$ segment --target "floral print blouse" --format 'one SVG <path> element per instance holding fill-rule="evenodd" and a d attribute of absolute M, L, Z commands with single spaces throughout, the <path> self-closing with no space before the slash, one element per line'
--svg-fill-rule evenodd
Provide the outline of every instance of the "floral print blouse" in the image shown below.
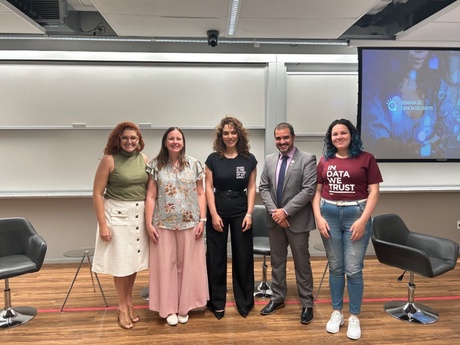
<path fill-rule="evenodd" d="M 153 224 L 157 227 L 165 229 L 178 230 L 182 230 L 192 228 L 199 222 L 200 216 L 197 191 L 196 188 L 196 181 L 204 179 L 205 174 L 203 164 L 198 160 L 192 157 L 185 155 L 186 165 L 182 171 L 177 170 L 169 164 L 160 170 L 157 167 L 157 160 L 152 160 L 147 166 L 147 171 L 153 178 L 157 185 L 157 199 L 155 205 Z"/>

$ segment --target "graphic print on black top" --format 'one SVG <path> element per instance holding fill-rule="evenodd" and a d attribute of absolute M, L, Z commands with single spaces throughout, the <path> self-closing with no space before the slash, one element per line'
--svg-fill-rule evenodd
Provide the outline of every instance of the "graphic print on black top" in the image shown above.
<path fill-rule="evenodd" d="M 208 157 L 205 163 L 208 169 L 212 171 L 213 175 L 213 182 L 215 190 L 226 190 L 241 191 L 246 190 L 251 173 L 255 168 L 257 164 L 257 161 L 254 155 L 250 154 L 247 160 L 240 155 L 232 159 L 221 157 L 215 152 L 212 152 Z"/>
<path fill-rule="evenodd" d="M 236 169 L 236 179 L 245 179 L 246 175 L 245 167 L 243 166 L 237 166 Z"/>

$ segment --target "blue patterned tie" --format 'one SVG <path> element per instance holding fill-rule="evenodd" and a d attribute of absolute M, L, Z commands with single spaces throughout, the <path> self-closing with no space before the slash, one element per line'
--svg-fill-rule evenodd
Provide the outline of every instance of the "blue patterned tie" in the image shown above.
<path fill-rule="evenodd" d="M 279 172 L 277 186 L 277 203 L 278 207 L 282 208 L 282 200 L 283 188 L 285 176 L 287 161 L 289 157 L 287 155 L 283 155 L 285 156 L 282 156 L 282 161 Z"/>

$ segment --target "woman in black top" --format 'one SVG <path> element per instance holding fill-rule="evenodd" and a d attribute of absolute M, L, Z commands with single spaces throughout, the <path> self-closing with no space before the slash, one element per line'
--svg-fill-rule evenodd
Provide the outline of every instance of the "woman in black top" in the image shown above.
<path fill-rule="evenodd" d="M 217 319 L 224 317 L 227 287 L 227 241 L 229 228 L 231 233 L 233 290 L 238 312 L 245 318 L 254 305 L 254 273 L 252 219 L 256 190 L 256 170 L 257 160 L 249 151 L 248 132 L 239 120 L 231 116 L 225 116 L 217 127 L 213 146 L 214 152 L 209 155 L 206 161 L 206 197 L 208 208 L 206 228 L 206 235 L 207 251 L 206 256 L 210 298 L 207 305 L 213 312 Z"/>

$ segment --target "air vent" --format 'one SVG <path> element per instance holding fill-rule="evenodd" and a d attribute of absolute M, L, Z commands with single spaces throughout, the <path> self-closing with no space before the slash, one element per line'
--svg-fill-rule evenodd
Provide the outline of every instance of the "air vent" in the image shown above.
<path fill-rule="evenodd" d="M 52 35 L 76 34 L 80 32 L 80 19 L 78 13 L 72 9 L 72 7 L 67 4 L 67 0 L 7 0 L 15 7 L 35 21 L 45 29 L 47 34 Z"/>
<path fill-rule="evenodd" d="M 22 12 L 40 24 L 49 24 L 64 23 L 66 19 L 66 2 L 62 0 L 9 0 L 7 1 L 17 8 Z"/>

